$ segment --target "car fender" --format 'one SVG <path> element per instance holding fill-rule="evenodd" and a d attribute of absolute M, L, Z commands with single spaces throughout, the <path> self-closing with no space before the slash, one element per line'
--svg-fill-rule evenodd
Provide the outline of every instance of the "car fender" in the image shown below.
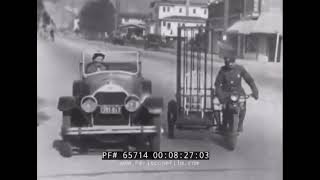
<path fill-rule="evenodd" d="M 162 113 L 163 109 L 163 98 L 161 97 L 154 97 L 150 96 L 145 98 L 142 104 L 144 107 L 148 109 L 148 111 L 150 114 L 159 115 Z"/>
<path fill-rule="evenodd" d="M 73 88 L 72 86 L 73 92 L 72 90 L 73 96 L 80 97 L 84 96 L 85 95 L 89 94 L 89 88 L 87 84 L 82 80 L 77 80 L 73 82 Z"/>
<path fill-rule="evenodd" d="M 142 91 L 150 94 L 152 93 L 152 82 L 149 80 L 143 80 L 142 83 Z"/>
<path fill-rule="evenodd" d="M 62 96 L 64 97 L 60 97 L 58 103 L 58 110 L 65 112 L 65 111 L 69 111 L 77 107 L 76 100 L 76 98 L 72 96 Z"/>

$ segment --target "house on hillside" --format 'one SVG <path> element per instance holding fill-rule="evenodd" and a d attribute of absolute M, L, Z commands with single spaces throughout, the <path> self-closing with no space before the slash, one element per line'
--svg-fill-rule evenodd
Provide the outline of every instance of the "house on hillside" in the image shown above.
<path fill-rule="evenodd" d="M 158 34 L 162 36 L 167 38 L 174 39 L 177 37 L 177 32 L 178 26 L 206 26 L 206 21 L 208 17 L 208 7 L 207 1 L 191 0 L 155 0 L 150 4 L 150 8 L 152 8 L 152 19 L 150 22 L 148 30 L 150 34 Z"/>
<path fill-rule="evenodd" d="M 120 31 L 126 34 L 128 38 L 135 37 L 143 37 L 146 33 L 146 22 L 149 16 L 149 14 L 139 13 L 132 13 L 126 12 L 128 13 L 121 12 L 123 13 L 119 13 L 119 17 L 120 23 L 119 27 Z"/>

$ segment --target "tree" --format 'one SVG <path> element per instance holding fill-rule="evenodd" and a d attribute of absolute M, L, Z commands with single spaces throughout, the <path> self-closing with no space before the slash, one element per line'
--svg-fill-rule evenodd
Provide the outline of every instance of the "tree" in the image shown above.
<path fill-rule="evenodd" d="M 96 0 L 94 1 L 90 1 L 85 4 L 81 10 L 79 16 L 80 20 L 79 25 L 81 30 L 83 30 L 87 32 L 95 33 L 99 33 L 108 32 L 108 35 L 114 28 L 114 18 L 115 10 L 113 4 L 108 0 Z"/>
<path fill-rule="evenodd" d="M 44 6 L 42 0 L 37 0 L 37 24 L 39 24 L 40 18 L 42 13 L 44 9 Z"/>

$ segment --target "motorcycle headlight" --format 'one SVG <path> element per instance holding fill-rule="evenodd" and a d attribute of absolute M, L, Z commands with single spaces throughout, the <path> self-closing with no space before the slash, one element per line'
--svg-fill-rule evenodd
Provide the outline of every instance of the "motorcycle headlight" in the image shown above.
<path fill-rule="evenodd" d="M 125 100 L 125 106 L 126 110 L 128 110 L 130 112 L 135 112 L 140 106 L 140 99 L 138 97 L 134 96 L 128 96 Z"/>
<path fill-rule="evenodd" d="M 235 102 L 238 101 L 239 97 L 238 95 L 232 95 L 231 94 L 230 99 Z"/>
<path fill-rule="evenodd" d="M 87 96 L 83 98 L 82 98 L 81 102 L 81 106 L 82 110 L 86 112 L 86 113 L 90 113 L 96 110 L 98 103 L 97 105 L 97 100 L 92 96 Z"/>

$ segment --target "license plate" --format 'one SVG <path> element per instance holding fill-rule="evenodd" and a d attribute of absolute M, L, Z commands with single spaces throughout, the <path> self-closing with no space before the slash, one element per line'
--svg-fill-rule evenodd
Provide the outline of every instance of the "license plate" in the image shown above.
<path fill-rule="evenodd" d="M 121 106 L 117 105 L 103 105 L 101 106 L 100 107 L 100 113 L 103 114 L 121 114 Z"/>

